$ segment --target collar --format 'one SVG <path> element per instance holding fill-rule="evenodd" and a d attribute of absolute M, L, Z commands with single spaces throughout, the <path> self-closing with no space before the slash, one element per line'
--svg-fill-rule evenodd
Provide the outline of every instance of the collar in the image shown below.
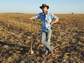
<path fill-rule="evenodd" d="M 48 13 L 48 10 L 46 14 L 48 15 L 49 11 Z M 43 11 L 42 14 L 44 15 Z"/>

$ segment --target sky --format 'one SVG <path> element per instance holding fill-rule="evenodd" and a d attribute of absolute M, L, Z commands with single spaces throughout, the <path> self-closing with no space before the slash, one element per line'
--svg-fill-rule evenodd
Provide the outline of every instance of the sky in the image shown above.
<path fill-rule="evenodd" d="M 84 14 L 84 0 L 0 0 L 0 13 L 36 13 L 34 14 L 39 13 L 43 11 L 38 7 L 42 6 L 42 4 L 46 4 L 50 6 L 49 7 L 48 11 L 55 14 L 69 14 L 73 12 L 79 14 Z"/>

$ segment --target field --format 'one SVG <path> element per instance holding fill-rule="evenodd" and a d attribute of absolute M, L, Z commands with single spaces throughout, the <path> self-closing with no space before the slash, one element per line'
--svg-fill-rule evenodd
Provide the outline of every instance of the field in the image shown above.
<path fill-rule="evenodd" d="M 84 61 L 84 14 L 55 14 L 58 18 L 59 16 L 59 22 L 54 24 L 53 25 L 51 41 L 51 44 L 54 48 L 55 46 L 55 50 L 54 53 L 49 56 L 41 57 L 43 53 L 42 49 L 43 51 L 45 48 L 44 46 L 40 46 L 41 44 L 40 40 L 41 32 L 41 21 L 36 19 L 31 21 L 28 21 L 29 18 L 37 14 L 6 14 L 2 13 L 4 14 L 0 14 L 0 63 L 46 63 L 44 62 L 49 63 L 83 63 Z M 34 53 L 32 56 L 29 51 L 30 51 L 31 43 L 33 41 L 32 45 L 33 45 L 32 47 L 34 51 Z M 31 28 L 32 25 L 32 30 Z M 31 36 L 32 34 L 32 38 Z"/>

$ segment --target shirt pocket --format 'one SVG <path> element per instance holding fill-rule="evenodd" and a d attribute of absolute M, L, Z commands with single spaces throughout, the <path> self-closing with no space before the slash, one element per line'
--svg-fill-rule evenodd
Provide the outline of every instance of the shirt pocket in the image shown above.
<path fill-rule="evenodd" d="M 47 22 L 50 23 L 51 23 L 52 19 L 49 17 L 47 17 Z"/>
<path fill-rule="evenodd" d="M 40 17 L 41 20 L 45 20 L 45 17 L 43 16 Z"/>

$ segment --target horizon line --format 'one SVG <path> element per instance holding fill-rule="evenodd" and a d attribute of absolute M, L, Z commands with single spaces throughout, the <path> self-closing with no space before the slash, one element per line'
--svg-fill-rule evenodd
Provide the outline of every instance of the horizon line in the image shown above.
<path fill-rule="evenodd" d="M 38 14 L 36 13 L 26 13 L 14 12 L 9 12 L 5 13 L 0 13 L 1 14 L 8 14 L 6 13 L 11 14 Z M 52 13 L 55 14 L 84 14 L 84 13 Z"/>
<path fill-rule="evenodd" d="M 18 14 L 39 14 L 37 13 L 32 13 L 20 12 L 0 12 L 1 13 L 9 13 L 13 14 L 11 13 L 15 14 L 13 13 Z M 84 14 L 84 13 L 78 13 L 73 12 L 69 13 L 52 13 L 55 14 Z"/>

